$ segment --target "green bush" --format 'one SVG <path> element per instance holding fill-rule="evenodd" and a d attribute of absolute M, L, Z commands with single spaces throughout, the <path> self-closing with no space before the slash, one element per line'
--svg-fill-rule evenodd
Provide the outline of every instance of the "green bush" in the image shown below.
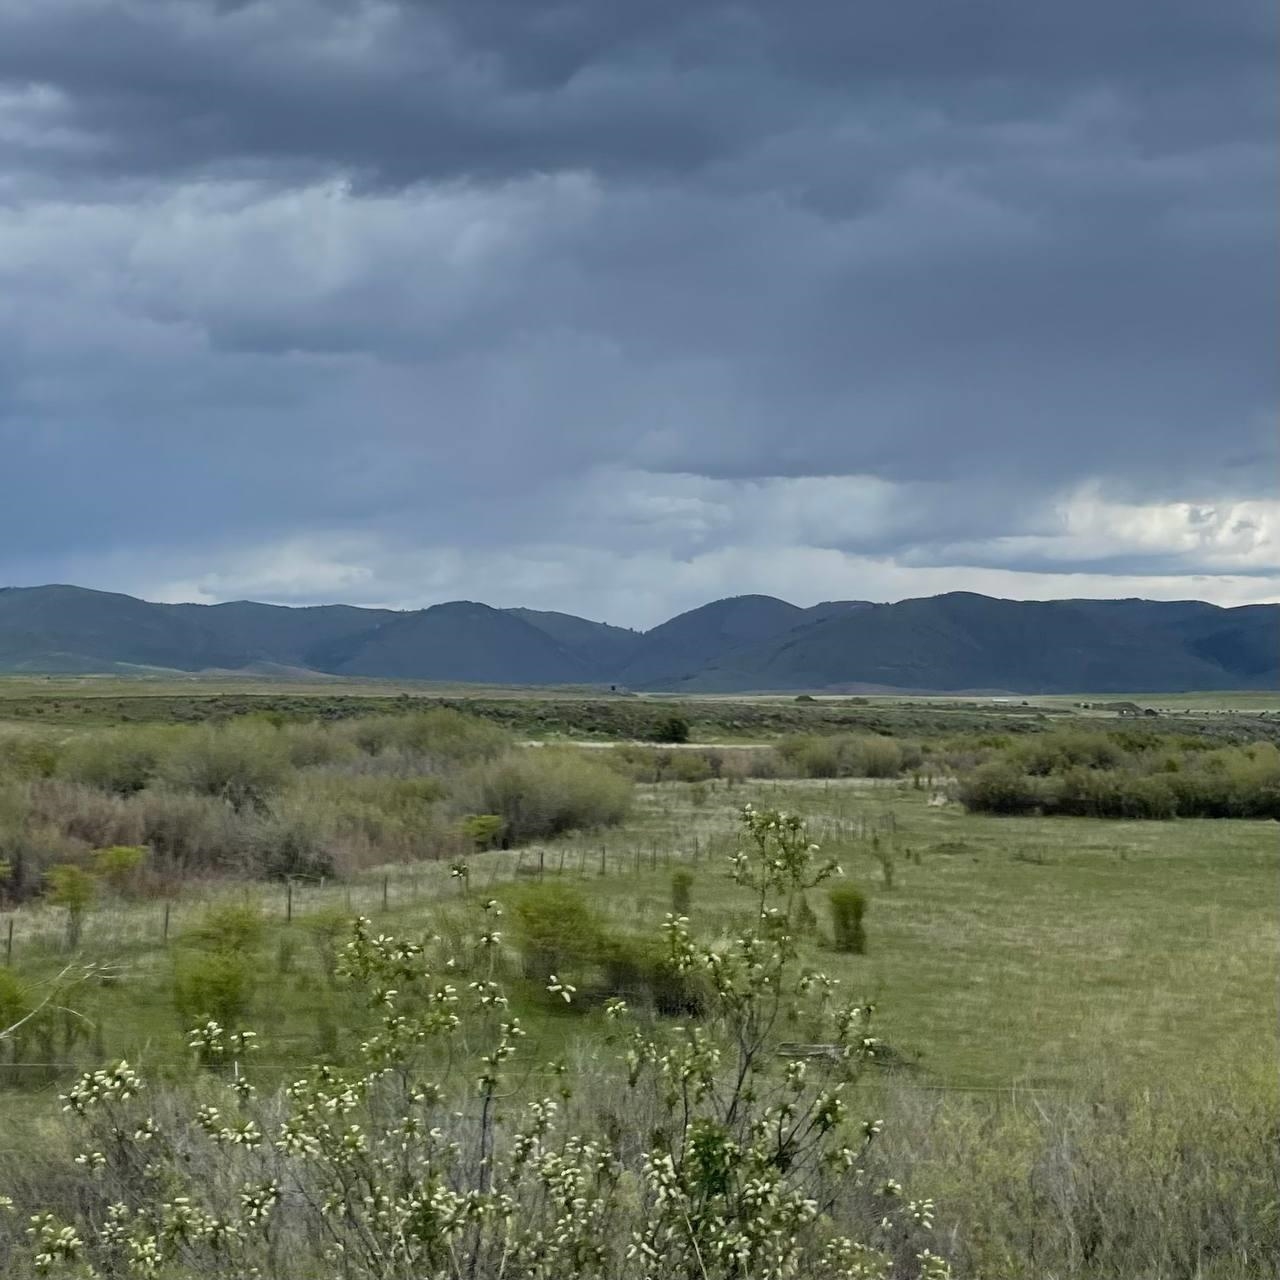
<path fill-rule="evenodd" d="M 1236 818 L 1280 818 L 1280 751 L 1271 743 L 1206 749 L 1202 744 L 1172 752 L 1167 741 L 1146 737 L 1131 738 L 1132 753 L 1126 754 L 1110 737 L 1093 733 L 1046 735 L 1058 739 L 1031 753 L 1021 746 L 1005 751 L 961 776 L 959 796 L 969 810 L 1002 814 L 1040 812 L 1047 814 L 1130 819 L 1166 819 L 1174 817 Z"/>
<path fill-rule="evenodd" d="M 596 957 L 603 975 L 604 988 L 600 994 L 650 1006 L 656 1013 L 671 1017 L 697 1017 L 706 1012 L 711 990 L 705 980 L 677 969 L 660 939 L 614 932 L 600 940 Z"/>
<path fill-rule="evenodd" d="M 282 786 L 289 771 L 288 755 L 280 731 L 264 726 L 232 722 L 224 727 L 201 727 L 185 734 L 161 763 L 161 775 L 170 786 L 223 800 L 239 811 L 259 807 Z"/>
<path fill-rule="evenodd" d="M 224 951 L 246 954 L 254 953 L 262 944 L 265 934 L 265 923 L 259 908 L 250 904 L 222 904 L 209 909 L 199 924 L 189 931 L 185 940 L 203 951 Z"/>
<path fill-rule="evenodd" d="M 845 883 L 832 886 L 828 893 L 831 912 L 834 948 L 839 952 L 855 954 L 866 954 L 866 936 L 863 922 L 866 908 L 866 896 L 854 885 Z"/>
<path fill-rule="evenodd" d="M 682 868 L 673 871 L 671 879 L 671 910 L 674 915 L 687 917 L 690 913 L 692 901 L 692 891 L 695 877 L 689 870 Z"/>
<path fill-rule="evenodd" d="M 93 860 L 93 871 L 116 893 L 123 894 L 136 887 L 137 874 L 146 857 L 147 849 L 141 846 L 117 845 L 94 851 Z"/>
<path fill-rule="evenodd" d="M 105 791 L 124 796 L 140 791 L 154 778 L 165 750 L 174 740 L 173 734 L 161 731 L 130 728 L 82 735 L 71 740 L 63 749 L 56 770 L 58 776 Z"/>
<path fill-rule="evenodd" d="M 229 1031 L 242 1028 L 250 1013 L 259 967 L 258 957 L 222 949 L 213 951 L 183 951 L 175 957 L 173 997 L 175 1010 L 185 1029 L 213 1018 Z"/>
<path fill-rule="evenodd" d="M 525 977 L 544 980 L 550 975 L 576 972 L 595 961 L 600 951 L 602 930 L 600 920 L 577 889 L 556 880 L 523 887 L 510 901 L 513 939 L 521 954 Z"/>
<path fill-rule="evenodd" d="M 493 758 L 511 746 L 511 737 L 506 731 L 486 720 L 448 708 L 439 707 L 398 715 L 363 717 L 347 722 L 340 731 L 362 751 L 373 756 L 398 752 L 424 759 L 439 765 L 463 765 Z"/>
<path fill-rule="evenodd" d="M 686 717 L 678 713 L 672 713 L 659 718 L 653 725 L 649 736 L 652 741 L 662 743 L 683 744 L 689 741 L 692 727 Z"/>
<path fill-rule="evenodd" d="M 60 749 L 49 739 L 34 732 L 1 730 L 0 735 L 0 776 L 14 781 L 50 777 L 56 771 Z"/>
<path fill-rule="evenodd" d="M 47 900 L 51 905 L 65 908 L 67 912 L 67 944 L 73 948 L 79 945 L 84 919 L 96 896 L 96 884 L 93 877 L 81 867 L 69 864 L 63 864 L 51 868 L 47 874 Z"/>
<path fill-rule="evenodd" d="M 514 843 L 550 838 L 571 830 L 594 828 L 619 823 L 629 812 L 632 790 L 630 782 L 602 763 L 589 759 L 581 752 L 548 748 L 525 748 L 473 768 L 460 782 L 456 793 L 465 811 L 493 814 L 502 818 L 507 836 Z"/>
<path fill-rule="evenodd" d="M 958 792 L 960 800 L 967 809 L 1001 815 L 1019 815 L 1033 812 L 1043 804 L 1044 792 L 1037 788 L 1035 780 L 1023 773 L 1011 762 L 1000 759 L 978 766 L 960 780 Z"/>

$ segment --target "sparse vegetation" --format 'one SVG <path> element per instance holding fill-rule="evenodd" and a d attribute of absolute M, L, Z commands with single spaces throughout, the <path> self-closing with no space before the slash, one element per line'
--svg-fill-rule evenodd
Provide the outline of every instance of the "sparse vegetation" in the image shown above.
<path fill-rule="evenodd" d="M 863 922 L 866 908 L 866 897 L 856 886 L 846 883 L 833 885 L 827 894 L 831 910 L 833 945 L 838 952 L 861 955 L 866 953 L 866 936 Z"/>
<path fill-rule="evenodd" d="M 1268 823 L 1182 819 L 1134 824 L 1014 804 L 1006 817 L 953 803 L 975 780 L 994 778 L 1016 796 L 1058 786 L 1192 778 L 1244 794 L 1268 773 L 1268 748 L 1145 724 L 899 738 L 843 734 L 892 747 L 865 773 L 861 746 L 812 742 L 723 746 L 519 747 L 495 726 L 449 723 L 447 718 L 393 730 L 378 717 L 251 719 L 235 732 L 283 763 L 270 787 L 239 799 L 180 782 L 167 753 L 223 731 L 219 725 L 21 734 L 31 741 L 0 780 L 0 856 L 17 935 L 12 969 L 0 966 L 0 1124 L 11 1122 L 10 1156 L 0 1152 L 0 1192 L 17 1203 L 0 1216 L 0 1270 L 30 1266 L 27 1215 L 72 1209 L 60 1163 L 85 1146 L 52 1133 L 46 1089 L 121 1056 L 147 1063 L 146 1107 L 198 1165 L 250 1180 L 253 1149 L 217 1166 L 234 1145 L 187 1123 L 196 1104 L 268 1130 L 291 1104 L 277 1091 L 317 1062 L 362 1080 L 361 1051 L 392 1011 L 352 1000 L 361 983 L 337 974 L 355 914 L 379 920 L 373 931 L 416 945 L 468 1006 L 458 1035 L 414 1059 L 427 1080 L 447 1061 L 466 1075 L 490 1042 L 468 1003 L 486 983 L 506 983 L 507 1011 L 530 1030 L 531 1059 L 513 1070 L 504 1116 L 549 1090 L 564 1105 L 557 1140 L 594 1133 L 629 1160 L 666 1125 L 660 1113 L 619 1107 L 615 1060 L 631 1043 L 605 1011 L 625 1000 L 635 1025 L 671 1050 L 682 1027 L 725 1049 L 719 992 L 703 971 L 680 969 L 660 926 L 665 915 L 688 916 L 695 945 L 725 948 L 760 918 L 756 891 L 714 874 L 745 847 L 726 830 L 726 815 L 746 802 L 810 813 L 815 838 L 853 877 L 775 898 L 801 970 L 829 969 L 843 997 L 876 997 L 878 1049 L 856 1094 L 888 1122 L 875 1167 L 931 1201 L 936 1231 L 919 1236 L 961 1276 L 1098 1280 L 1117 1274 L 1194 1274 L 1196 1256 L 1214 1257 L 1214 1280 L 1245 1280 L 1280 1247 L 1264 1188 L 1274 1181 L 1280 1105 L 1265 1077 L 1256 1026 L 1268 1016 L 1274 933 L 1266 905 L 1276 857 Z M 780 1008 L 770 1080 L 791 1061 L 822 1071 L 824 1036 L 789 999 Z M 58 866 L 80 871 L 91 889 L 70 955 L 69 909 L 49 895 Z M 869 1240 L 874 1202 L 851 1195 L 832 1207 L 842 1229 Z M 143 786 L 117 784 L 125 770 L 89 766 L 96 740 L 113 759 L 151 759 Z M 412 1019 L 432 1014 L 434 989 L 402 976 L 397 1011 Z M 445 1133 L 471 1143 L 480 1114 L 451 1092 Z M 236 1113 L 213 1096 L 236 1073 L 261 1091 Z M 1234 1065 L 1232 1106 L 1204 1083 L 1227 1060 Z M 210 1017 L 221 1027 L 186 1049 L 186 1030 Z M 262 1036 L 258 1064 L 235 1037 L 247 1029 Z M 911 1250 L 894 1252 L 890 1276 L 912 1275 Z M 132 732 L 150 738 L 153 754 L 123 751 Z M 1125 929 L 1125 965 L 1114 964 L 1115 929 Z M 302 1230 L 291 1208 L 273 1231 Z M 216 1176 L 201 1206 L 222 1205 Z M 394 1097 L 378 1093 L 377 1115 L 392 1114 Z M 359 1120 L 382 1142 L 373 1109 Z"/>

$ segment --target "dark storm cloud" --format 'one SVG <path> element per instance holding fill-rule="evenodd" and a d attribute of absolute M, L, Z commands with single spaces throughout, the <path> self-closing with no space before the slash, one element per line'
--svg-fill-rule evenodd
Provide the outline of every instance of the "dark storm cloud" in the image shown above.
<path fill-rule="evenodd" d="M 948 565 L 1175 578 L 1179 572 L 1268 573 L 1276 558 L 1265 511 L 1257 538 L 1235 528 L 1275 492 L 1272 242 L 1274 11 L 1262 3 L 822 3 L 566 2 L 342 3 L 319 0 L 0 0 L 0 435 L 5 467 L 0 576 L 47 577 L 105 547 L 174 564 L 114 585 L 179 581 L 220 559 L 280 597 L 352 586 L 402 601 L 453 579 L 412 560 L 413 547 L 463 551 L 481 596 L 487 565 L 538 545 L 546 588 L 590 597 L 590 579 L 628 556 L 659 580 L 663 555 L 743 574 L 736 550 L 807 548 L 925 568 Z M 253 577 L 254 547 L 289 545 L 270 574 Z M 1213 504 L 1212 537 L 1194 519 L 1194 504 Z M 587 566 L 558 589 L 554 566 Z"/>

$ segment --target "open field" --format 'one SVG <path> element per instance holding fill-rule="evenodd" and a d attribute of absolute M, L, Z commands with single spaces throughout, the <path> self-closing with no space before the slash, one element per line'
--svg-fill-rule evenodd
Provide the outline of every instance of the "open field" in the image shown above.
<path fill-rule="evenodd" d="M 843 958 L 817 945 L 812 958 L 883 1009 L 883 1035 L 913 1067 L 913 1081 L 957 1087 L 1063 1087 L 1087 1079 L 1099 1067 L 1143 1081 L 1273 1052 L 1274 989 L 1277 955 L 1275 880 L 1280 864 L 1273 823 L 1188 820 L 1172 823 L 990 817 L 929 805 L 924 791 L 851 779 L 828 783 L 665 784 L 641 789 L 637 816 L 624 828 L 473 859 L 473 892 L 500 897 L 519 867 L 579 884 L 587 898 L 622 928 L 657 924 L 670 904 L 670 868 L 687 865 L 695 874 L 693 920 L 713 936 L 729 931 L 746 903 L 722 872 L 735 809 L 746 801 L 807 814 L 815 833 L 870 895 L 868 955 Z M 166 915 L 172 945 L 213 900 L 259 901 L 270 924 L 264 954 L 281 979 L 263 984 L 250 1021 L 267 1029 L 271 1057 L 300 1064 L 335 1013 L 318 982 L 304 921 L 316 912 L 366 912 L 383 927 L 414 934 L 459 903 L 458 886 L 442 863 L 370 871 L 343 885 L 300 884 L 291 891 L 293 924 L 285 924 L 286 890 L 281 886 L 196 887 L 173 903 L 109 904 L 89 918 L 79 959 L 105 964 L 119 975 L 93 993 L 96 1036 L 73 1056 L 98 1048 L 132 1058 L 182 1059 L 181 1021 L 172 1007 L 171 958 L 162 943 Z M 25 979 L 47 978 L 65 962 L 63 911 L 46 905 L 0 916 L 0 946 L 12 919 L 14 970 Z M 892 853 L 893 887 L 886 887 L 879 853 Z M 558 1034 L 590 1034 L 560 1023 Z"/>
<path fill-rule="evenodd" d="M 808 891 L 811 920 L 795 915 L 800 964 L 825 971 L 850 1000 L 875 1002 L 876 1057 L 850 1098 L 855 1116 L 885 1119 L 884 1168 L 940 1205 L 929 1243 L 950 1257 L 961 1280 L 1113 1280 L 1116 1276 L 1241 1280 L 1272 1274 L 1280 1249 L 1274 1190 L 1280 1114 L 1275 978 L 1280 952 L 1276 823 L 1237 817 L 1125 820 L 1064 815 L 1063 803 L 1155 795 L 1152 780 L 1216 813 L 1267 811 L 1277 752 L 1243 713 L 1120 719 L 973 703 L 494 698 L 463 701 L 471 719 L 428 699 L 288 699 L 219 693 L 203 700 L 174 695 L 57 698 L 1 724 L 0 867 L 0 1015 L 50 1001 L 24 1034 L 0 1041 L 0 1195 L 13 1195 L 20 1215 L 71 1203 L 65 1169 L 76 1149 L 56 1100 L 78 1073 L 124 1057 L 147 1077 L 154 1105 L 173 1115 L 215 1095 L 217 1076 L 191 1052 L 186 1033 L 210 1012 L 261 1037 L 251 1068 L 268 1118 L 285 1086 L 319 1061 L 352 1075 L 379 1018 L 334 971 L 353 917 L 459 962 L 457 988 L 474 980 L 486 900 L 504 904 L 503 938 L 480 971 L 499 980 L 528 1035 L 504 1098 L 512 1108 L 566 1085 L 574 1124 L 614 1123 L 619 1045 L 604 1002 L 621 988 L 659 1038 L 702 1015 L 661 1009 L 642 960 L 680 892 L 694 937 L 722 951 L 758 922 L 751 895 L 727 876 L 745 804 L 797 813 L 866 899 L 866 953 L 836 951 L 827 885 Z M 681 750 L 625 742 L 639 720 L 611 719 L 613 706 L 655 717 L 679 708 L 705 743 L 725 733 L 725 747 Z M 1060 810 L 1007 817 L 961 806 L 975 779 L 1009 776 Z M 533 962 L 520 911 L 544 897 L 559 959 Z M 512 848 L 478 848 L 463 836 L 470 815 L 503 812 Z M 485 1038 L 468 1020 L 447 1060 L 453 1071 L 475 1071 Z M 95 884 L 74 922 L 57 870 L 69 865 Z M 118 884 L 95 851 L 123 840 L 148 849 L 129 849 Z M 0 1271 L 27 1246 L 0 1215 Z M 547 987 L 552 973 L 577 992 L 568 1004 Z"/>
<path fill-rule="evenodd" d="M 1028 733 L 1075 722 L 1104 725 L 1124 719 L 1115 707 L 1124 702 L 1158 710 L 1157 728 L 1238 740 L 1280 736 L 1280 694 L 1232 693 L 1113 697 L 1093 697 L 819 696 L 799 700 L 791 695 L 728 696 L 612 695 L 599 689 L 490 687 L 373 680 L 287 681 L 264 678 L 196 676 L 180 680 L 168 675 L 149 678 L 0 676 L 0 724 L 42 726 L 55 730 L 118 725 L 219 723 L 254 713 L 281 721 L 333 721 L 361 715 L 407 712 L 430 706 L 448 706 L 484 717 L 526 739 L 582 741 L 644 740 L 662 718 L 676 713 L 688 720 L 692 742 L 761 744 L 787 733 L 863 732 L 924 738 L 963 734 Z"/>

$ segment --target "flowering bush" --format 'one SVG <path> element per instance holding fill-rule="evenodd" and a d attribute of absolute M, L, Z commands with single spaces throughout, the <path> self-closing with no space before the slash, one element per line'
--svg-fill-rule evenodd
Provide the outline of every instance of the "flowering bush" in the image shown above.
<path fill-rule="evenodd" d="M 209 1022 L 192 1032 L 191 1048 L 210 1069 L 185 1113 L 162 1117 L 142 1079 L 126 1063 L 82 1077 L 64 1096 L 64 1107 L 84 1134 L 82 1211 L 74 1222 L 43 1213 L 30 1222 L 34 1271 L 40 1275 L 115 1277 L 341 1277 L 345 1280 L 789 1280 L 942 1280 L 948 1265 L 927 1248 L 934 1206 L 905 1198 L 899 1184 L 874 1172 L 878 1121 L 851 1115 L 851 1086 L 877 1051 L 870 1006 L 844 1002 L 832 980 L 802 965 L 790 926 L 799 896 L 839 871 L 820 859 L 797 816 L 747 809 L 730 874 L 754 896 L 753 920 L 738 938 L 715 946 L 698 941 L 682 916 L 667 916 L 662 942 L 672 971 L 698 979 L 709 994 L 702 1015 L 681 1026 L 635 1015 L 620 998 L 605 1007 L 619 1059 L 593 1100 L 589 1076 L 520 1065 L 522 1028 L 495 976 L 501 942 L 496 901 L 480 907 L 483 923 L 464 966 L 416 942 L 378 935 L 367 920 L 357 920 L 339 963 L 344 978 L 366 994 L 379 1018 L 353 1069 L 318 1065 L 274 1098 L 259 1097 L 244 1066 L 256 1041 L 245 1030 Z M 573 1002 L 574 986 L 551 972 L 541 978 L 556 1001 Z M 556 1081 L 545 1097 L 529 1086 L 542 1073 Z"/>

